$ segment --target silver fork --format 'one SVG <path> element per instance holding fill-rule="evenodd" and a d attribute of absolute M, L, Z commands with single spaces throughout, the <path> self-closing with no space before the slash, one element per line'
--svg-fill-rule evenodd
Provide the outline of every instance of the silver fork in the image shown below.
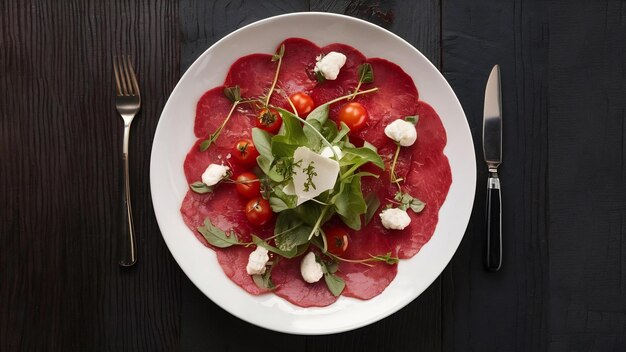
<path fill-rule="evenodd" d="M 132 212 L 129 173 L 128 145 L 129 141 L 130 129 L 133 119 L 141 107 L 141 100 L 139 87 L 133 67 L 129 56 L 123 57 L 114 57 L 113 62 L 116 84 L 116 94 L 115 105 L 124 122 L 123 156 L 124 164 L 124 183 L 125 203 L 127 212 L 128 244 L 119 262 L 120 266 L 131 266 L 136 263 L 137 258 L 136 247 L 136 242 Z"/>

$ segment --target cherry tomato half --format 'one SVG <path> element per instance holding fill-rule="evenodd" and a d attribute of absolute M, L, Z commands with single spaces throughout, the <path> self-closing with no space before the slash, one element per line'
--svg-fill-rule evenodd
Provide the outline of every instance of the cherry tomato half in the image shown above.
<path fill-rule="evenodd" d="M 260 226 L 264 224 L 271 218 L 272 214 L 270 203 L 266 200 L 261 197 L 256 198 L 251 200 L 246 204 L 245 209 L 245 214 L 249 222 L 255 225 Z"/>
<path fill-rule="evenodd" d="M 256 163 L 256 159 L 259 155 L 258 151 L 253 143 L 250 139 L 242 139 L 237 142 L 233 150 L 233 155 L 236 160 L 243 164 L 250 165 Z"/>
<path fill-rule="evenodd" d="M 256 123 L 256 127 L 264 130 L 270 133 L 276 133 L 280 128 L 282 124 L 282 118 L 277 110 L 273 109 L 264 108 L 260 112 L 257 118 Z"/>
<path fill-rule="evenodd" d="M 345 123 L 349 127 L 351 131 L 357 131 L 363 127 L 364 127 L 369 115 L 367 111 L 363 106 L 363 105 L 357 102 L 351 102 L 342 106 L 339 112 L 339 120 Z"/>
<path fill-rule="evenodd" d="M 297 112 L 300 117 L 306 117 L 313 109 L 315 105 L 313 100 L 310 96 L 303 92 L 299 92 L 292 94 L 289 98 L 294 106 Z"/>
<path fill-rule="evenodd" d="M 260 196 L 260 183 L 257 176 L 251 172 L 245 172 L 236 177 L 236 189 L 239 194 L 246 198 L 254 198 Z"/>
<path fill-rule="evenodd" d="M 343 254 L 347 250 L 349 242 L 349 237 L 347 231 L 341 227 L 333 227 L 326 230 L 325 233 L 327 244 L 327 250 L 331 253 L 337 255 Z"/>

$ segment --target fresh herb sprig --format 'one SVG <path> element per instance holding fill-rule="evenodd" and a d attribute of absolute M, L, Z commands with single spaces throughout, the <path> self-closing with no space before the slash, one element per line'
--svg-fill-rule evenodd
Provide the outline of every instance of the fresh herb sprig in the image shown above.
<path fill-rule="evenodd" d="M 206 151 L 218 138 L 221 132 L 228 122 L 238 105 L 249 101 L 242 99 L 239 86 L 232 87 L 228 87 L 224 89 L 224 95 L 233 103 L 226 117 L 221 124 L 208 138 L 204 140 L 200 143 L 199 147 L 202 152 Z"/>
<path fill-rule="evenodd" d="M 273 62 L 277 62 L 277 66 L 272 84 L 267 94 L 264 104 L 266 108 L 269 104 L 271 96 L 275 89 L 278 79 L 281 67 L 282 61 L 285 51 L 285 45 L 281 44 L 279 48 L 275 54 L 273 54 L 271 61 Z"/>
<path fill-rule="evenodd" d="M 351 94 L 348 100 L 354 99 L 359 91 L 360 88 L 363 83 L 372 83 L 374 80 L 374 74 L 372 66 L 368 63 L 365 63 L 358 66 L 358 75 L 359 79 L 356 87 L 353 94 Z"/>
<path fill-rule="evenodd" d="M 398 178 L 395 172 L 395 169 L 399 155 L 401 147 L 400 143 L 396 143 L 396 148 L 390 169 L 390 178 L 391 182 L 397 185 L 399 191 L 403 190 L 402 189 L 400 184 L 403 180 L 402 178 Z M 419 118 L 418 114 L 413 116 L 405 116 L 404 120 L 414 125 L 414 127 L 417 123 Z"/>
<path fill-rule="evenodd" d="M 426 204 L 421 200 L 410 195 L 410 194 L 399 191 L 395 194 L 394 198 L 394 202 L 399 209 L 407 211 L 409 209 L 416 213 L 421 212 L 424 208 Z"/>

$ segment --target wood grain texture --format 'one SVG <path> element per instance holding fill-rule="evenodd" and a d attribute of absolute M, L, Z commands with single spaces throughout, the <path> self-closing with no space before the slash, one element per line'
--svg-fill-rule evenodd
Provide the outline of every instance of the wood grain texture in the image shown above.
<path fill-rule="evenodd" d="M 177 5 L 167 1 L 27 1 L 0 3 L 0 141 L 2 170 L 0 174 L 0 276 L 0 350 L 116 351 L 133 350 L 171 350 L 177 346 L 179 335 L 180 273 L 160 236 L 153 212 L 149 192 L 149 158 L 152 139 L 160 111 L 178 76 Z M 123 240 L 122 175 L 122 121 L 114 109 L 114 90 L 111 60 L 114 54 L 132 54 L 135 58 L 144 104 L 133 126 L 130 147 L 131 179 L 138 244 L 139 264 L 129 269 L 119 268 L 117 245 Z"/>
<path fill-rule="evenodd" d="M 540 1 L 475 1 L 471 2 L 450 0 L 443 2 L 443 72 L 458 96 L 466 114 L 474 140 L 478 165 L 477 192 L 472 216 L 465 237 L 443 276 L 443 346 L 445 351 L 541 351 L 546 349 L 547 335 L 547 316 L 549 305 L 548 282 L 547 220 L 548 120 L 548 21 L 546 4 Z M 503 163 L 500 169 L 502 188 L 503 232 L 503 266 L 499 273 L 487 273 L 483 268 L 485 249 L 485 233 L 486 167 L 482 161 L 482 121 L 485 84 L 491 68 L 496 62 L 502 67 L 503 123 Z"/>
<path fill-rule="evenodd" d="M 588 2 L 573 6 L 564 1 L 555 1 L 549 7 L 550 19 L 549 134 L 549 181 L 550 229 L 549 238 L 550 260 L 549 274 L 550 278 L 549 345 L 550 351 L 626 351 L 626 61 L 626 3 L 622 1 L 606 1 Z"/>

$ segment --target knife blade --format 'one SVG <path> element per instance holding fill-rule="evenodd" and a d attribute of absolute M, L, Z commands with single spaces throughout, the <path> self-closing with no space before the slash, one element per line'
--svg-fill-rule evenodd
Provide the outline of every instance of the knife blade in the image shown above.
<path fill-rule="evenodd" d="M 500 182 L 498 174 L 498 167 L 502 162 L 502 110 L 501 87 L 500 69 L 499 65 L 495 65 L 492 69 L 487 82 L 485 90 L 483 125 L 483 147 L 484 159 L 488 167 L 489 175 L 487 185 L 486 216 L 486 258 L 485 265 L 487 270 L 495 272 L 500 270 L 502 263 L 502 218 Z"/>

